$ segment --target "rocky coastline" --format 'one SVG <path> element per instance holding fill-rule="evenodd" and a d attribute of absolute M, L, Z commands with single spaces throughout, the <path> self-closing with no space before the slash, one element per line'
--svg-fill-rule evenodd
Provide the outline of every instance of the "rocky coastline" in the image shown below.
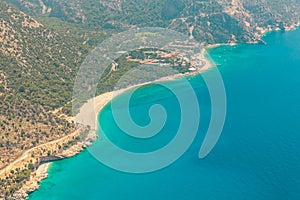
<path fill-rule="evenodd" d="M 38 158 L 38 162 L 36 165 L 36 169 L 31 174 L 29 179 L 23 184 L 22 188 L 15 192 L 12 196 L 8 197 L 2 196 L 0 194 L 0 200 L 23 200 L 27 198 L 29 194 L 33 192 L 39 188 L 39 183 L 43 180 L 48 177 L 48 170 L 51 164 L 51 162 L 68 158 L 75 156 L 81 152 L 87 147 L 91 145 L 93 141 L 97 140 L 97 134 L 93 131 L 89 131 L 85 137 L 80 139 L 77 143 L 62 151 L 54 155 L 50 155 L 42 156 Z M 72 135 L 69 139 L 67 138 L 56 143 L 51 144 L 47 146 L 47 149 L 56 148 L 57 144 L 61 144 L 67 141 L 76 136 L 79 136 L 81 132 L 77 130 L 76 134 Z M 20 161 L 22 163 L 26 163 L 25 159 Z M 32 151 L 39 152 L 39 148 Z"/>

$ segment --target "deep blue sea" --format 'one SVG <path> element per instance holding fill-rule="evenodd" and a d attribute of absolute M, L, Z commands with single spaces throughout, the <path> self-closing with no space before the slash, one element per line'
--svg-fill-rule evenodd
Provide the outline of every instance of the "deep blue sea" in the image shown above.
<path fill-rule="evenodd" d="M 208 200 L 232 199 L 263 200 L 300 199 L 300 29 L 289 32 L 274 32 L 267 35 L 264 39 L 268 45 L 251 45 L 223 46 L 209 50 L 209 54 L 214 61 L 219 64 L 218 68 L 223 77 L 227 96 L 227 115 L 225 125 L 219 141 L 211 153 L 204 159 L 198 159 L 198 153 L 208 127 L 211 112 L 209 92 L 200 74 L 189 78 L 200 102 L 201 117 L 198 134 L 188 151 L 178 160 L 168 167 L 152 173 L 142 174 L 130 174 L 117 171 L 109 168 L 99 162 L 87 151 L 82 152 L 76 157 L 53 163 L 49 171 L 49 177 L 40 183 L 40 189 L 30 195 L 29 200 L 76 200 L 91 199 L 118 200 L 141 199 L 145 200 L 164 199 L 180 200 L 187 199 Z M 153 84 L 141 88 L 134 94 L 130 104 L 132 117 L 139 125 L 145 125 L 150 122 L 147 113 L 150 106 L 158 103 L 164 105 L 167 110 L 176 110 L 178 102 L 172 93 L 159 85 Z M 122 133 L 113 120 L 111 109 L 109 105 L 98 115 L 103 130 L 114 143 L 127 150 L 142 152 L 152 151 L 165 145 L 171 140 L 174 135 L 166 134 L 162 137 L 154 137 L 149 140 L 130 139 Z M 175 113 L 169 116 L 166 125 L 162 131 L 164 133 L 171 133 L 178 128 L 180 113 Z M 170 82 L 180 88 L 181 81 Z M 121 95 L 118 99 L 123 100 Z"/>

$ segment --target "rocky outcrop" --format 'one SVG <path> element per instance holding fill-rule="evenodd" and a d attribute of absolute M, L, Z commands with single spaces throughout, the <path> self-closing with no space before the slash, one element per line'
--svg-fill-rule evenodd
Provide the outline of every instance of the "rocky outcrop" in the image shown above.
<path fill-rule="evenodd" d="M 41 158 L 40 156 L 39 162 L 40 160 L 39 165 L 43 165 L 42 164 L 51 162 L 56 161 L 63 159 L 62 157 L 58 156 L 42 156 Z"/>
<path fill-rule="evenodd" d="M 28 195 L 39 188 L 39 182 L 48 177 L 47 170 L 50 163 L 51 162 L 68 158 L 75 156 L 87 147 L 91 145 L 98 137 L 98 136 L 95 131 L 89 131 L 87 135 L 81 141 L 58 154 L 54 155 L 47 156 L 43 156 L 39 158 L 39 165 L 38 169 L 34 172 L 30 178 L 30 180 L 24 184 L 24 185 L 19 191 L 15 192 L 11 198 L 11 200 L 23 200 L 28 197 Z"/>

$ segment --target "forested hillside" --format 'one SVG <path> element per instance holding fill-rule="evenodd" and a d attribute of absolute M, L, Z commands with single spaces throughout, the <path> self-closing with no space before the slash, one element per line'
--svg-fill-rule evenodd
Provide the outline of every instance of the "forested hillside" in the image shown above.
<path fill-rule="evenodd" d="M 17 6 L 24 11 L 36 16 L 41 16 L 54 17 L 72 23 L 81 25 L 90 30 L 101 29 L 107 29 L 120 31 L 137 26 L 141 27 L 150 26 L 168 27 L 191 35 L 199 41 L 207 44 L 235 42 L 247 42 L 256 43 L 267 30 L 284 29 L 300 21 L 300 6 L 298 0 L 197 0 L 125 0 L 105 0 L 101 1 L 91 0 L 68 0 L 64 1 L 54 0 L 6 0 Z"/>
<path fill-rule="evenodd" d="M 0 106 L 0 170 L 19 157 L 26 150 L 41 144 L 58 139 L 75 131 L 75 124 L 64 119 L 55 114 L 54 110 L 63 106 L 70 101 L 72 92 L 72 81 L 81 60 L 80 55 L 88 51 L 79 45 L 72 42 L 47 29 L 39 22 L 9 5 L 0 1 Z M 12 176 L 7 177 L 5 182 L 0 181 L 0 190 L 1 196 L 5 192 L 13 192 L 21 186 L 22 181 L 14 182 L 14 177 L 19 177 L 18 173 L 24 173 L 21 169 L 17 172 L 14 172 Z"/>

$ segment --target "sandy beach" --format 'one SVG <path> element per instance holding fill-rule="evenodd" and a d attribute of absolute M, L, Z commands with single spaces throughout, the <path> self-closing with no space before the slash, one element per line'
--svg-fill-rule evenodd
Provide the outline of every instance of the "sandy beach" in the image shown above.
<path fill-rule="evenodd" d="M 177 74 L 161 78 L 151 82 L 147 82 L 131 86 L 128 87 L 124 89 L 114 91 L 101 94 L 95 97 L 94 98 L 94 108 L 97 114 L 114 98 L 119 95 L 129 90 L 143 86 L 150 84 L 155 83 L 170 81 L 187 76 L 190 76 L 202 73 L 208 70 L 215 65 L 212 62 L 212 61 L 205 57 L 206 50 L 204 49 L 202 50 L 200 59 L 204 62 L 204 66 L 199 70 L 195 73 L 183 74 Z M 82 108 L 79 110 L 82 110 L 83 106 Z"/>
<path fill-rule="evenodd" d="M 97 118 L 98 114 L 112 99 L 126 91 L 146 85 L 154 83 L 164 82 L 173 80 L 187 76 L 190 76 L 202 73 L 206 71 L 212 67 L 215 66 L 206 56 L 206 51 L 204 48 L 199 57 L 199 59 L 203 61 L 204 65 L 203 67 L 195 72 L 191 73 L 183 74 L 177 74 L 165 77 L 160 78 L 154 81 L 138 84 L 127 87 L 127 88 L 101 94 L 91 99 L 81 107 L 79 113 L 72 119 L 76 122 L 81 124 L 88 125 L 90 126 L 93 131 L 90 133 L 94 135 L 92 136 L 93 138 L 95 133 L 98 128 L 98 122 Z"/>

